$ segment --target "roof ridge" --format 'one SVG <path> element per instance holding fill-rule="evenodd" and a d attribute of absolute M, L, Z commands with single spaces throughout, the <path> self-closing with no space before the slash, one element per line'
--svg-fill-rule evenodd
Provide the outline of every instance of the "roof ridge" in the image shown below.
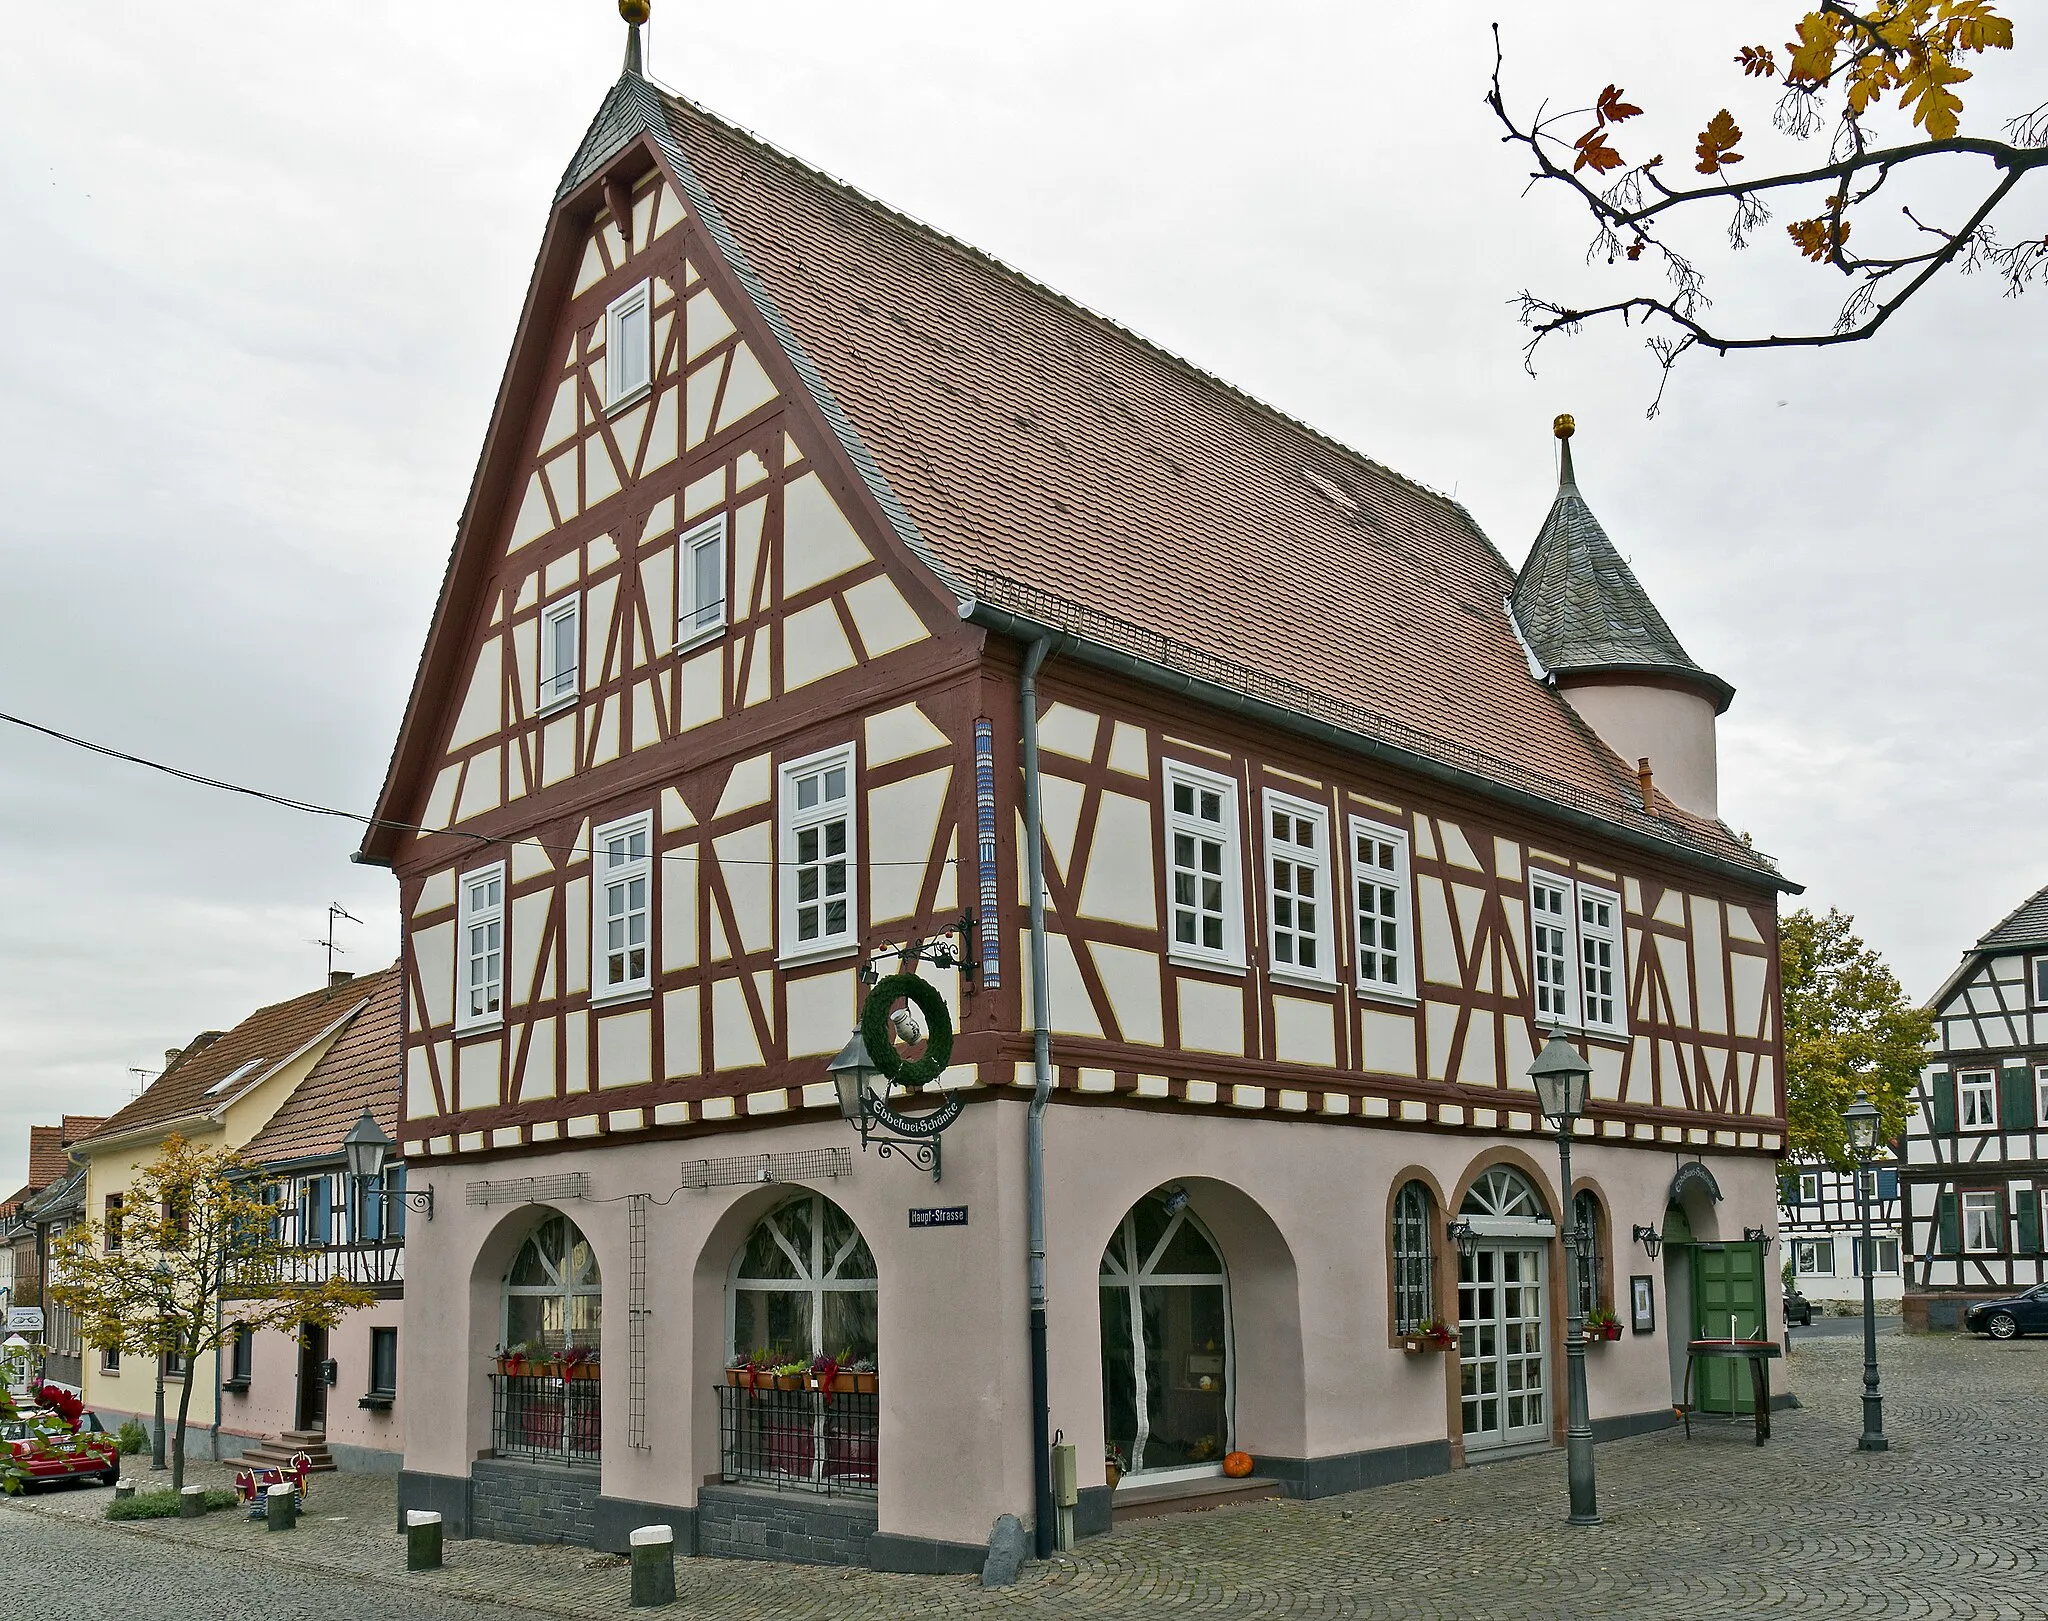
<path fill-rule="evenodd" d="M 1979 936 L 1976 943 L 1977 947 L 1984 947 L 2002 931 L 2011 926 L 2027 912 L 2048 899 L 2048 885 L 2044 885 L 2023 900 L 1989 929 Z M 2048 927 L 2040 931 L 2048 936 Z"/>
<path fill-rule="evenodd" d="M 827 186 L 896 225 L 907 227 L 955 254 L 992 269 L 1021 286 L 1134 343 L 1176 369 L 1265 415 L 1296 429 L 1347 460 L 1362 463 L 1396 483 L 1454 509 L 1481 540 L 1492 541 L 1458 498 L 1378 461 L 1374 457 L 1256 395 L 1111 316 L 1032 276 L 1029 272 L 878 197 L 804 159 L 757 132 L 662 84 L 649 80 L 656 92 L 734 137 L 751 143 L 788 169 Z"/>

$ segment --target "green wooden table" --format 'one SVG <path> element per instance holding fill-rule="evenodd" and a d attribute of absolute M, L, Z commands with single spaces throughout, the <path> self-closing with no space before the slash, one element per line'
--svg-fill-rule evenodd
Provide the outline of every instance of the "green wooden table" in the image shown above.
<path fill-rule="evenodd" d="M 1755 1443 L 1761 1446 L 1770 1436 L 1770 1399 L 1768 1361 L 1782 1355 L 1779 1343 L 1770 1340 L 1696 1339 L 1688 1342 L 1682 1413 L 1686 1434 L 1689 1439 L 1695 1364 L 1702 1360 L 1743 1360 L 1749 1364 L 1754 1399 Z"/>

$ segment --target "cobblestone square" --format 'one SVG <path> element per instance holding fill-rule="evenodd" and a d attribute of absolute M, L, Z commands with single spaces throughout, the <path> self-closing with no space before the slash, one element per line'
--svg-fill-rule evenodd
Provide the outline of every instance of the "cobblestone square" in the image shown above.
<path fill-rule="evenodd" d="M 985 1592 L 970 1578 L 922 1578 L 709 1559 L 679 1560 L 677 1613 L 713 1621 L 924 1617 L 1117 1618 L 1146 1616 L 1479 1618 L 1833 1616 L 2017 1618 L 2048 1614 L 2041 1550 L 2048 1513 L 2048 1343 L 1887 1337 L 1882 1346 L 1891 1452 L 1858 1454 L 1861 1340 L 1832 1337 L 1801 1342 L 1788 1370 L 1803 1407 L 1777 1416 L 1771 1443 L 1754 1447 L 1747 1423 L 1708 1422 L 1687 1442 L 1676 1428 L 1599 1448 L 1602 1527 L 1575 1530 L 1564 1525 L 1564 1460 L 1555 1452 L 1320 1502 L 1278 1501 L 1135 1523 L 1027 1571 L 1016 1588 Z M 474 1618 L 530 1611 L 567 1616 L 610 1616 L 628 1608 L 624 1562 L 574 1549 L 452 1542 L 443 1572 L 407 1577 L 387 1480 L 318 1478 L 305 1523 L 286 1537 L 236 1517 L 115 1525 L 103 1521 L 105 1490 L 54 1492 L 0 1510 L 0 1562 L 36 1613 L 98 1613 L 109 1605 L 155 1618 L 328 1615 Z"/>

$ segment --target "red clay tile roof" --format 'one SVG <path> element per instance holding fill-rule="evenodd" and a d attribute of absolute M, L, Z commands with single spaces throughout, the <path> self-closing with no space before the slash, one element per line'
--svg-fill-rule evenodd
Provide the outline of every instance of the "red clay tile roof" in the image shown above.
<path fill-rule="evenodd" d="M 190 1048 L 138 1097 L 106 1120 L 94 1137 L 105 1137 L 217 1109 L 276 1065 L 288 1059 L 364 1002 L 367 992 L 352 980 L 261 1009 L 195 1051 Z M 254 1065 L 223 1092 L 210 1095 L 211 1088 L 247 1065 Z"/>
<path fill-rule="evenodd" d="M 1411 482 L 999 263 L 807 167 L 691 103 L 662 94 L 669 125 L 709 199 L 955 588 L 1027 614 L 1045 598 L 1168 641 L 1231 672 L 1302 694 L 1294 704 L 1343 705 L 1511 786 L 1557 785 L 1566 801 L 1643 823 L 1634 772 L 1597 739 L 1555 691 L 1533 679 L 1503 605 L 1516 573 L 1456 501 Z M 1659 803 L 1660 822 L 1717 857 L 1768 872 L 1727 829 Z"/>
<path fill-rule="evenodd" d="M 361 977 L 345 988 L 370 1000 L 261 1131 L 241 1151 L 260 1163 L 299 1159 L 339 1152 L 342 1139 L 367 1106 L 387 1135 L 397 1138 L 401 1064 L 400 999 L 401 978 L 397 966 Z"/>
<path fill-rule="evenodd" d="M 28 1163 L 28 1191 L 37 1191 L 60 1179 L 71 1168 L 65 1150 L 65 1133 L 62 1125 L 31 1126 Z"/>

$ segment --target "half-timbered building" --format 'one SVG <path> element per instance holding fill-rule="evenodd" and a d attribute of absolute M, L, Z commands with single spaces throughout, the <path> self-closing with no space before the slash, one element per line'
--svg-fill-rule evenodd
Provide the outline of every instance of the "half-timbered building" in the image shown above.
<path fill-rule="evenodd" d="M 2005 1296 L 2048 1281 L 2048 1256 L 2044 1256 L 2042 1204 L 2048 1185 L 2048 887 L 2035 893 L 1976 942 L 1931 1001 L 1938 1032 L 1907 1129 L 1905 1178 L 1909 1215 L 1905 1318 L 1908 1328 L 1955 1329 L 1968 1302 Z"/>
<path fill-rule="evenodd" d="M 1045 1433 L 1078 1446 L 1082 1532 L 1175 1494 L 1216 1491 L 1225 1455 L 1250 1454 L 1255 1488 L 1315 1495 L 1448 1468 L 1562 1436 L 1562 1218 L 1592 1224 L 1586 1303 L 1616 1308 L 1633 1331 L 1593 1353 L 1592 1408 L 1602 1437 L 1668 1422 L 1694 1318 L 1757 1332 L 1776 1320 L 1761 1269 L 1783 1131 L 1774 868 L 1718 820 L 1714 723 L 1733 689 L 1690 659 L 1565 475 L 1525 566 L 1511 568 L 1464 509 L 647 81 L 632 54 L 560 183 L 380 806 L 361 855 L 399 878 L 408 984 L 401 1137 L 437 1212 L 407 1235 L 413 1315 L 402 1360 L 411 1413 L 400 1499 L 470 1533 L 621 1544 L 628 1527 L 666 1520 L 686 1547 L 930 1569 L 975 1567 L 998 1515 L 1035 1519 Z M 860 1015 L 867 976 L 950 930 L 947 966 L 917 960 L 955 1033 L 921 1105 L 963 1104 L 928 1170 L 913 1142 L 863 1153 L 827 1070 Z M 1526 1071 L 1553 1028 L 1582 1046 L 1595 1096 L 1566 1189 Z M 1035 1373 L 1031 1257 L 1043 1253 L 1045 1341 Z M 757 1371 L 825 1358 L 822 1392 Z"/>
<path fill-rule="evenodd" d="M 1862 1277 L 1870 1273 L 1877 1310 L 1891 1316 L 1900 1312 L 1903 1293 L 1901 1177 L 1897 1163 L 1888 1159 L 1859 1174 L 1824 1165 L 1796 1164 L 1785 1169 L 1780 1182 L 1779 1236 L 1788 1279 L 1818 1310 L 1842 1313 L 1862 1310 Z M 1871 1236 L 1867 1248 L 1862 1234 L 1866 1203 Z M 1858 1174 L 1863 1179 L 1859 1203 Z"/>

